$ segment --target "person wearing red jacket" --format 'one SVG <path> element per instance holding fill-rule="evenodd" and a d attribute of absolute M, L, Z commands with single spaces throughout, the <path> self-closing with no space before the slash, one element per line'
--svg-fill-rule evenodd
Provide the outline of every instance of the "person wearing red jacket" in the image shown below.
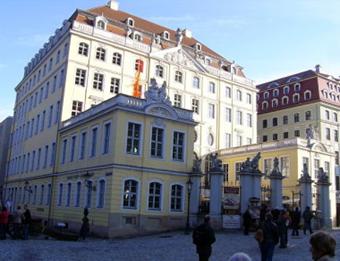
<path fill-rule="evenodd" d="M 6 234 L 8 223 L 8 221 L 9 213 L 6 207 L 3 207 L 1 212 L 0 213 L 0 240 L 2 240 L 6 239 Z"/>

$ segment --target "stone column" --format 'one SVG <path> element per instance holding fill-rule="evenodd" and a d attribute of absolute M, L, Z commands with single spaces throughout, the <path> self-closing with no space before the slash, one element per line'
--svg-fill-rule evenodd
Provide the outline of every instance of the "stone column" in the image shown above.
<path fill-rule="evenodd" d="M 191 226 L 195 226 L 198 225 L 199 222 L 198 217 L 199 211 L 200 197 L 200 193 L 201 179 L 203 175 L 200 172 L 196 172 L 191 174 L 192 188 L 190 200 L 190 222 Z"/>
<path fill-rule="evenodd" d="M 329 182 L 329 178 L 324 171 L 322 167 L 319 170 L 319 174 L 317 184 L 319 195 L 320 204 L 321 218 L 321 226 L 324 227 L 331 228 L 332 226 L 332 222 L 330 208 L 330 187 L 331 183 Z"/>
<path fill-rule="evenodd" d="M 271 207 L 274 208 L 278 209 L 282 209 L 282 181 L 284 178 L 282 175 L 282 174 L 279 169 L 279 162 L 278 158 L 275 158 L 274 161 L 274 167 L 269 177 L 270 181 L 271 191 Z"/>
<path fill-rule="evenodd" d="M 249 158 L 244 162 L 242 164 L 240 172 L 240 180 L 241 190 L 240 194 L 241 206 L 241 213 L 244 213 L 248 207 L 249 203 L 249 198 L 254 197 L 260 199 L 261 193 L 261 181 L 262 173 L 259 171 L 258 166 L 258 162 L 260 158 L 260 153 L 258 153 L 250 162 L 250 158 Z"/>
<path fill-rule="evenodd" d="M 307 206 L 311 207 L 312 205 L 312 184 L 313 182 L 309 174 L 308 173 L 308 168 L 306 164 L 304 164 L 303 174 L 299 181 L 301 196 L 301 210 L 304 211 Z"/>

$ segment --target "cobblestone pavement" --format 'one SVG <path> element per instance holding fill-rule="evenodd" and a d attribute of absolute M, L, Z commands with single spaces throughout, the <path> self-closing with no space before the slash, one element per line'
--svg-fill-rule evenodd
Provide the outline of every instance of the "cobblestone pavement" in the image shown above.
<path fill-rule="evenodd" d="M 129 239 L 113 240 L 106 240 L 90 239 L 85 241 L 75 242 L 68 242 L 62 241 L 33 239 L 28 241 L 18 241 L 12 240 L 0 241 L 0 260 L 37 261 L 43 260 L 52 261 L 68 261 L 77 260 L 88 261 L 124 260 L 128 261 L 132 260 L 151 261 L 185 261 L 198 260 L 190 235 L 185 235 L 181 232 L 173 232 L 158 235 L 148 236 Z M 213 254 L 210 260 L 213 261 L 227 260 L 233 253 L 241 251 L 248 253 L 255 261 L 260 260 L 260 255 L 257 244 L 253 235 L 245 236 L 238 232 L 226 232 L 216 234 L 217 241 L 213 246 Z M 274 261 L 308 261 L 312 260 L 309 250 L 309 236 L 302 236 L 299 238 L 289 239 L 289 247 L 286 249 L 275 248 Z M 333 232 L 339 245 L 340 239 L 340 231 Z M 340 261 L 340 247 L 338 244 L 337 249 L 337 255 Z"/>

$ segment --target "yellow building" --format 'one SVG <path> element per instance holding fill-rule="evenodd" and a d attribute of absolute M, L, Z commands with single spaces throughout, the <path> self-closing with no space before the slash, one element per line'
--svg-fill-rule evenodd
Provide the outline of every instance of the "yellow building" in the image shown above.
<path fill-rule="evenodd" d="M 334 174 L 335 156 L 331 147 L 314 140 L 312 141 L 313 145 L 311 149 L 307 146 L 307 140 L 299 138 L 293 138 L 280 141 L 260 143 L 261 144 L 243 146 L 219 151 L 219 157 L 222 161 L 226 170 L 225 179 L 225 186 L 239 186 L 239 177 L 238 173 L 242 164 L 248 157 L 253 158 L 257 152 L 261 152 L 261 158 L 259 164 L 259 168 L 264 175 L 262 179 L 261 185 L 266 188 L 271 184 L 268 176 L 273 168 L 273 161 L 276 156 L 279 160 L 279 168 L 285 178 L 282 185 L 283 191 L 283 203 L 290 204 L 298 202 L 300 190 L 298 184 L 298 179 L 302 176 L 303 165 L 306 163 L 313 181 L 316 182 L 319 169 L 321 166 L 329 176 L 330 180 L 334 180 L 335 172 Z M 333 183 L 330 189 L 331 211 L 333 220 L 335 220 L 336 207 L 335 204 L 335 187 Z M 317 191 L 315 183 L 312 188 L 313 198 L 313 209 L 317 209 Z M 261 196 L 261 200 L 268 200 L 271 192 L 263 190 Z"/>
<path fill-rule="evenodd" d="M 28 203 L 34 214 L 58 222 L 67 222 L 70 228 L 79 231 L 84 208 L 88 207 L 91 231 L 104 236 L 113 236 L 135 234 L 183 227 L 185 223 L 187 200 L 186 182 L 192 169 L 194 129 L 193 113 L 184 109 L 172 107 L 163 87 L 159 89 L 154 81 L 146 93 L 147 99 L 140 99 L 120 94 L 62 123 L 58 136 L 56 166 L 54 174 L 46 179 L 33 179 L 25 184 L 16 182 L 8 184 L 9 188 L 15 191 L 24 190 L 26 195 L 19 200 L 12 198 L 15 204 Z"/>

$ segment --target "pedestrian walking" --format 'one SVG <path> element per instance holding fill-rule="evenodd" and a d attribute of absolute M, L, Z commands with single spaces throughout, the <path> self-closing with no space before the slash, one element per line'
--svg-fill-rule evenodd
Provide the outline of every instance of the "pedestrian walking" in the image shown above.
<path fill-rule="evenodd" d="M 265 216 L 268 211 L 268 209 L 267 205 L 263 204 L 261 205 L 260 214 L 260 223 L 263 223 L 265 220 Z"/>
<path fill-rule="evenodd" d="M 204 221 L 205 222 L 194 229 L 192 237 L 193 237 L 193 242 L 196 246 L 196 250 L 199 256 L 199 261 L 208 261 L 210 256 L 211 256 L 212 250 L 212 245 L 215 241 L 215 235 L 214 231 L 210 225 L 210 218 L 209 216 L 205 216 Z"/>
<path fill-rule="evenodd" d="M 84 241 L 88 235 L 90 230 L 90 226 L 88 217 L 87 217 L 89 213 L 88 209 L 86 207 L 84 210 L 84 216 L 82 220 L 82 225 L 80 231 L 80 236 Z"/>
<path fill-rule="evenodd" d="M 23 213 L 21 209 L 21 206 L 17 206 L 17 208 L 13 213 L 13 229 L 14 231 L 13 238 L 16 239 L 22 238 L 21 232 L 22 220 L 22 215 Z"/>
<path fill-rule="evenodd" d="M 301 212 L 300 212 L 298 207 L 296 207 L 294 212 L 292 212 L 292 236 L 299 236 L 299 229 L 301 218 Z"/>
<path fill-rule="evenodd" d="M 30 210 L 29 210 L 27 205 L 24 205 L 24 212 L 21 217 L 22 217 L 23 233 L 23 238 L 24 240 L 28 240 L 29 236 L 29 232 L 30 226 L 32 221 L 31 214 Z"/>
<path fill-rule="evenodd" d="M 8 227 L 9 211 L 8 212 L 7 207 L 2 207 L 2 211 L 0 213 L 0 240 L 4 240 L 6 239 L 7 227 Z"/>
<path fill-rule="evenodd" d="M 249 230 L 251 226 L 252 222 L 252 218 L 250 212 L 249 213 L 249 208 L 247 208 L 247 209 L 244 213 L 242 217 L 243 217 L 243 223 L 244 231 L 244 235 L 248 235 L 249 234 Z"/>
<path fill-rule="evenodd" d="M 283 210 L 281 210 L 278 220 L 277 224 L 278 224 L 279 233 L 280 237 L 280 248 L 287 248 L 288 242 L 288 227 L 290 222 L 289 219 L 289 215 L 287 211 Z"/>
<path fill-rule="evenodd" d="M 336 245 L 336 241 L 333 236 L 328 233 L 324 231 L 318 231 L 311 235 L 310 242 L 311 247 L 312 257 L 314 261 L 334 261 L 336 260 L 335 253 Z"/>
<path fill-rule="evenodd" d="M 277 225 L 273 222 L 273 218 L 271 213 L 269 212 L 268 212 L 265 217 L 265 221 L 264 222 L 259 228 L 256 233 L 255 237 L 259 244 L 260 249 L 261 253 L 261 261 L 272 261 L 273 259 L 274 252 L 275 246 L 279 241 L 279 234 Z"/>
<path fill-rule="evenodd" d="M 313 215 L 312 211 L 311 211 L 309 206 L 308 205 L 303 213 L 304 226 L 303 227 L 304 235 L 306 235 L 306 232 L 308 229 L 311 235 L 313 233 L 311 225 L 311 221 L 313 217 Z"/>

